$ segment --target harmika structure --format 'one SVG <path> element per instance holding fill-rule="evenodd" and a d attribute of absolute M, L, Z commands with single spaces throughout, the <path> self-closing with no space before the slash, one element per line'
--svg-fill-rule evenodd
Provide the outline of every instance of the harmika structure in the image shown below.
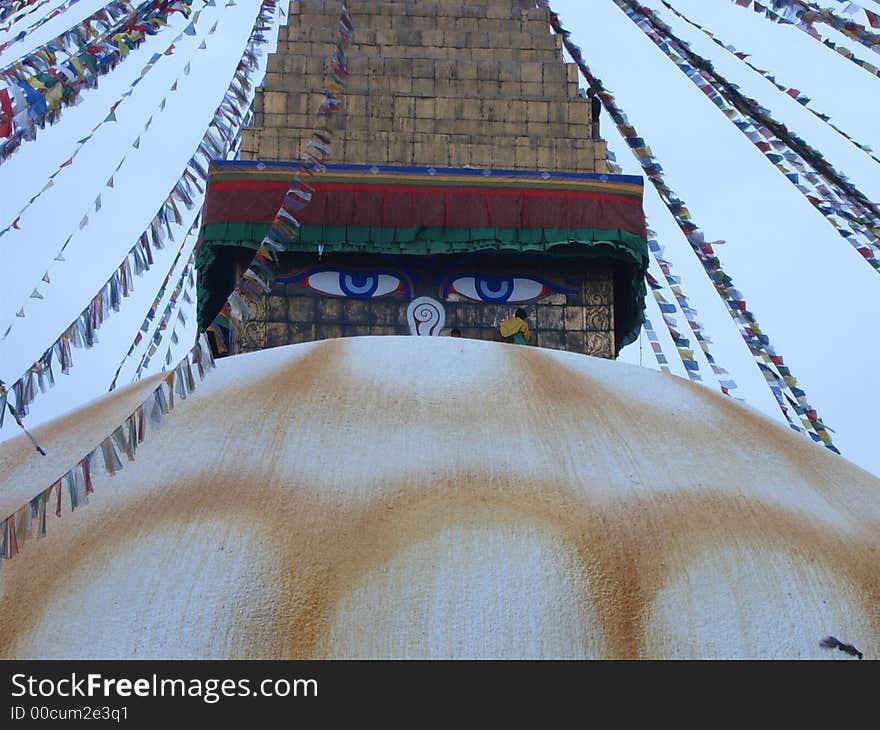
<path fill-rule="evenodd" d="M 496 326 L 521 306 L 528 312 L 537 345 L 612 358 L 637 335 L 642 319 L 647 253 L 641 178 L 608 174 L 605 143 L 597 136 L 589 102 L 579 91 L 576 65 L 563 63 L 561 38 L 552 34 L 547 11 L 523 0 L 385 0 L 350 4 L 355 36 L 348 60 L 350 75 L 341 111 L 334 116 L 333 164 L 309 181 L 316 191 L 300 217 L 300 237 L 287 246 L 272 292 L 264 296 L 234 340 L 218 347 L 219 353 L 250 351 L 285 344 L 356 335 L 443 334 L 456 327 L 465 338 L 500 339 Z M 264 87 L 256 92 L 254 126 L 244 132 L 240 161 L 216 162 L 211 169 L 198 263 L 200 271 L 200 327 L 207 327 L 246 268 L 284 198 L 302 149 L 314 130 L 339 13 L 339 0 L 298 0 L 290 4 L 289 26 L 280 30 L 277 52 L 270 56 Z"/>

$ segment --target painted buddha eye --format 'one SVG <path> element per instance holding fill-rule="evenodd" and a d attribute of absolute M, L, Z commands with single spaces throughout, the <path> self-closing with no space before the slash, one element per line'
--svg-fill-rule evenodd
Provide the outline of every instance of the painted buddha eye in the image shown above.
<path fill-rule="evenodd" d="M 351 272 L 335 270 L 326 270 L 307 275 L 301 279 L 301 283 L 315 290 L 325 294 L 344 297 L 366 299 L 382 297 L 399 291 L 407 292 L 408 288 L 400 278 L 392 274 L 365 272 Z"/>
<path fill-rule="evenodd" d="M 471 300 L 492 303 L 524 302 L 538 299 L 557 290 L 536 279 L 525 277 L 501 276 L 464 276 L 455 279 L 449 283 L 448 290 Z"/>

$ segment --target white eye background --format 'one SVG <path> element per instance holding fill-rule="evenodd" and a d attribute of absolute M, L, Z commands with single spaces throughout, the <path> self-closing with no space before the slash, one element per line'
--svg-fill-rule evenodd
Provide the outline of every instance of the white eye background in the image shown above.
<path fill-rule="evenodd" d="M 303 279 L 303 283 L 316 290 L 329 295 L 357 298 L 376 298 L 395 292 L 401 287 L 401 279 L 391 274 L 367 273 L 351 273 L 340 271 L 331 270 L 313 273 Z"/>
<path fill-rule="evenodd" d="M 547 287 L 541 282 L 533 279 L 522 277 L 485 277 L 466 276 L 455 279 L 450 285 L 450 290 L 475 301 L 495 303 L 514 302 L 524 302 L 538 298 L 545 293 Z"/>

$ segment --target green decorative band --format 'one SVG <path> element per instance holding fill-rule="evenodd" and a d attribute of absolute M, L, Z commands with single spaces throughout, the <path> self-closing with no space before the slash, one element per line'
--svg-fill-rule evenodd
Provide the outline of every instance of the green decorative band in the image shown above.
<path fill-rule="evenodd" d="M 594 244 L 604 243 L 628 253 L 637 265 L 646 264 L 648 259 L 647 245 L 644 238 L 624 230 L 551 228 L 512 228 L 490 227 L 470 228 L 448 227 L 409 227 L 302 225 L 299 239 L 286 246 L 289 252 L 315 252 L 317 244 L 323 244 L 324 251 L 357 252 L 412 255 L 445 254 L 497 249 L 524 251 L 546 251 L 550 248 L 564 243 L 589 247 Z M 219 245 L 229 245 L 257 249 L 270 226 L 260 223 L 219 223 L 205 226 L 202 231 L 202 250 Z"/>

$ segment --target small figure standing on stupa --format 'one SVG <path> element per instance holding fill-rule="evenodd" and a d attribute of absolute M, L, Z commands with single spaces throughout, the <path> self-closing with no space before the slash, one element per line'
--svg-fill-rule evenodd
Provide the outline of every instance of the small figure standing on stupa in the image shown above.
<path fill-rule="evenodd" d="M 528 322 L 528 315 L 524 309 L 518 308 L 515 313 L 514 317 L 502 321 L 498 328 L 501 335 L 505 340 L 514 344 L 530 344 L 531 340 L 531 334 Z"/>

